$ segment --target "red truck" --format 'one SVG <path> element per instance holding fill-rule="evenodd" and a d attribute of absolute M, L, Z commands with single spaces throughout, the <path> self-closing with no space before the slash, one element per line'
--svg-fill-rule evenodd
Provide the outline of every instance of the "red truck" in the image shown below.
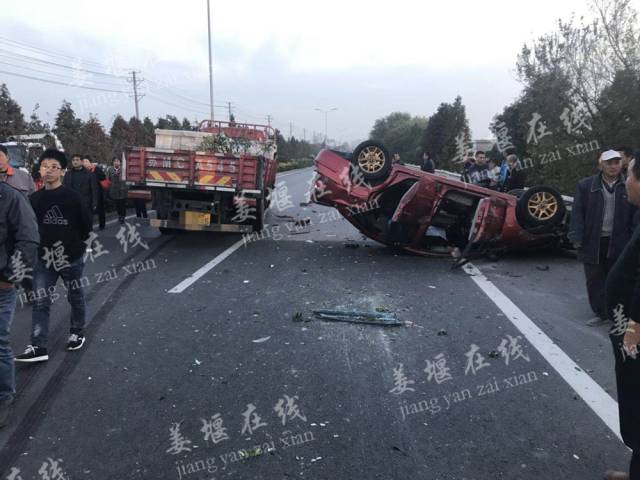
<path fill-rule="evenodd" d="M 232 123 L 206 120 L 201 123 L 198 131 L 156 130 L 156 147 L 131 147 L 126 149 L 123 155 L 123 174 L 130 189 L 150 191 L 157 219 L 150 219 L 150 225 L 157 227 L 164 233 L 180 230 L 196 230 L 245 233 L 262 230 L 264 222 L 264 213 L 269 203 L 269 194 L 274 186 L 277 167 L 276 134 L 272 126 Z"/>

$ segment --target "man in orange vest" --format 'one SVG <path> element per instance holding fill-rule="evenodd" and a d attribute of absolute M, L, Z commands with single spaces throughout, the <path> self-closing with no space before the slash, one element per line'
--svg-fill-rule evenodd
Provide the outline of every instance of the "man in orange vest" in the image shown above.
<path fill-rule="evenodd" d="M 12 167 L 9 163 L 9 158 L 7 148 L 0 144 L 0 181 L 5 182 L 22 193 L 26 197 L 35 191 L 35 186 L 32 178 L 30 174 L 22 170 Z"/>

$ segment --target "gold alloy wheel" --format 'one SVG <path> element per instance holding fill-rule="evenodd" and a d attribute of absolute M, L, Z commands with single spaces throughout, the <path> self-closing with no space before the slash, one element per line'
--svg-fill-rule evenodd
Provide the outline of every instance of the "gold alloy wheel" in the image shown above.
<path fill-rule="evenodd" d="M 376 146 L 370 146 L 365 148 L 359 153 L 357 161 L 360 169 L 365 172 L 371 174 L 379 172 L 384 167 L 385 161 L 385 155 L 382 149 Z"/>
<path fill-rule="evenodd" d="M 558 210 L 558 201 L 550 192 L 537 192 L 528 200 L 527 207 L 530 214 L 538 220 L 543 221 L 548 220 L 554 216 Z"/>

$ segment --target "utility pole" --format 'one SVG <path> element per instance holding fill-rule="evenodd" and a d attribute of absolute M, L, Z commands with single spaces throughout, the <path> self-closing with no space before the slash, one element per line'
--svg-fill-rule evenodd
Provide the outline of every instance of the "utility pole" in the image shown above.
<path fill-rule="evenodd" d="M 207 0 L 207 9 L 208 31 L 208 46 L 209 72 L 210 94 L 210 118 L 213 123 L 214 120 L 214 105 L 213 82 L 212 57 L 212 48 L 211 25 L 210 4 L 210 0 Z"/>
<path fill-rule="evenodd" d="M 133 95 L 135 106 L 135 115 L 137 120 L 139 120 L 139 99 L 145 95 L 139 93 L 138 90 L 139 85 L 144 81 L 136 76 L 141 72 L 133 70 L 131 72 L 132 78 L 130 81 L 133 87 Z"/>
<path fill-rule="evenodd" d="M 303 128 L 303 141 L 307 142 L 306 141 L 306 128 Z"/>
<path fill-rule="evenodd" d="M 327 135 L 328 127 L 327 129 L 328 121 L 328 113 L 337 110 L 337 107 L 333 107 L 329 109 L 314 108 L 316 109 L 315 110 L 320 112 L 324 114 L 325 125 L 324 140 L 324 144 L 326 147 L 327 141 Z"/>
<path fill-rule="evenodd" d="M 232 117 L 232 102 L 227 102 L 228 111 L 229 121 L 231 121 Z"/>
<path fill-rule="evenodd" d="M 290 120 L 289 125 L 289 139 L 290 141 L 293 137 L 293 133 L 292 132 L 293 128 L 293 124 Z"/>
<path fill-rule="evenodd" d="M 267 115 L 267 119 L 268 125 L 270 128 L 271 126 L 272 115 Z"/>

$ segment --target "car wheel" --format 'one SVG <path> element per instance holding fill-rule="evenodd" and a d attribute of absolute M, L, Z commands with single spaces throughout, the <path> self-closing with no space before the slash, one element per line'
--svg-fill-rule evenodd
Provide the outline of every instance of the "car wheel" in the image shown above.
<path fill-rule="evenodd" d="M 351 159 L 353 168 L 360 172 L 365 181 L 376 181 L 385 179 L 389 174 L 391 170 L 391 158 L 386 148 L 382 143 L 375 141 L 366 141 L 359 144 L 354 151 Z"/>
<path fill-rule="evenodd" d="M 561 195 L 558 191 L 552 188 L 543 186 L 536 186 L 525 191 L 519 199 L 517 204 L 516 211 L 518 220 L 524 228 L 538 230 L 542 227 L 552 228 L 560 224 L 565 216 L 566 208 Z"/>

